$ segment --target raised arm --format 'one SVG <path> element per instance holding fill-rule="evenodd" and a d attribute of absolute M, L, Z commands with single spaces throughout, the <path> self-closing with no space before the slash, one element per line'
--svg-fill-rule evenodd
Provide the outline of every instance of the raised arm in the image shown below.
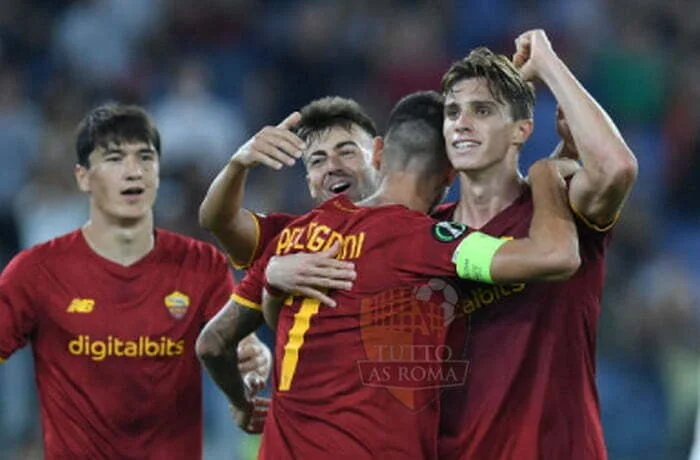
<path fill-rule="evenodd" d="M 202 227 L 210 231 L 218 239 L 235 263 L 243 265 L 249 262 L 255 251 L 257 243 L 257 223 L 253 214 L 242 207 L 246 179 L 248 170 L 259 163 L 278 170 L 284 165 L 293 166 L 296 158 L 300 157 L 305 143 L 290 131 L 301 119 L 300 112 L 294 112 L 277 126 L 268 126 L 262 129 L 237 151 L 213 181 L 199 209 L 199 222 Z"/>
<path fill-rule="evenodd" d="M 569 164 L 577 166 L 572 160 L 546 160 L 537 161 L 529 170 L 529 178 L 531 185 L 534 209 L 528 237 L 511 240 L 506 240 L 490 236 L 481 232 L 472 232 L 460 241 L 452 256 L 459 277 L 488 283 L 501 284 L 542 281 L 555 281 L 568 279 L 578 270 L 580 263 L 576 225 L 568 203 L 565 183 L 561 174 L 568 169 L 572 169 Z"/>
<path fill-rule="evenodd" d="M 573 176 L 569 189 L 569 199 L 572 206 L 590 225 L 604 227 L 614 222 L 637 176 L 637 161 L 615 125 L 608 115 L 583 87 L 563 62 L 555 53 L 544 31 L 534 30 L 523 33 L 516 41 L 515 65 L 520 67 L 524 79 L 539 78 L 550 88 L 566 118 L 583 168 Z"/>
<path fill-rule="evenodd" d="M 554 281 L 568 279 L 579 269 L 580 261 L 577 232 L 573 216 L 569 208 L 565 184 L 556 161 L 548 160 L 539 160 L 529 170 L 534 209 L 528 237 L 509 241 L 505 243 L 496 251 L 490 269 L 491 277 L 495 283 L 538 281 Z"/>
<path fill-rule="evenodd" d="M 238 304 L 231 299 L 213 319 L 204 327 L 196 342 L 196 354 L 215 383 L 224 393 L 228 399 L 234 411 L 234 415 L 239 426 L 247 432 L 252 433 L 260 432 L 267 411 L 268 401 L 262 398 L 253 397 L 243 380 L 239 367 L 238 349 L 239 343 L 252 333 L 261 325 L 263 320 L 261 312 Z"/>

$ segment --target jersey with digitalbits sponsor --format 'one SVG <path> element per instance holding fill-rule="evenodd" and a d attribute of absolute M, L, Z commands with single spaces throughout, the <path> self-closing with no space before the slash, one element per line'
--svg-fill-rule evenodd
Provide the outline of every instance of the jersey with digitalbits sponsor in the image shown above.
<path fill-rule="evenodd" d="M 466 367 L 453 362 L 449 368 L 443 367 L 445 322 L 450 320 L 457 300 L 455 289 L 441 278 L 455 276 L 455 266 L 451 259 L 455 248 L 468 232 L 467 227 L 447 222 L 436 222 L 425 215 L 397 205 L 369 208 L 356 206 L 343 196 L 332 199 L 288 225 L 236 288 L 233 299 L 250 308 L 258 308 L 267 261 L 271 255 L 323 251 L 338 241 L 341 245 L 339 259 L 355 262 L 358 276 L 351 290 L 331 293 L 339 305 L 335 308 L 326 307 L 311 299 L 289 298 L 280 313 L 276 336 L 273 403 L 264 428 L 260 457 L 264 459 L 432 459 L 437 458 L 437 434 L 439 419 L 439 386 L 460 384 L 466 373 Z"/>
<path fill-rule="evenodd" d="M 603 229 L 595 230 L 578 219 L 579 245 L 582 263 L 577 273 L 566 282 L 505 285 L 499 286 L 460 281 L 461 308 L 449 332 L 449 342 L 454 348 L 463 347 L 463 358 L 469 361 L 469 371 L 464 387 L 445 389 L 442 394 L 440 457 L 445 460 L 568 459 L 594 460 L 606 458 L 595 379 L 596 334 L 604 276 L 604 260 L 610 232 Z M 533 211 L 532 197 L 529 190 L 479 230 L 493 236 L 518 238 L 527 236 Z M 441 207 L 438 218 L 452 218 L 455 208 L 453 204 Z"/>
<path fill-rule="evenodd" d="M 22 252 L 13 259 L 0 276 L 0 359 L 7 359 L 16 350 L 28 343 L 32 345 L 41 410 L 46 459 L 194 459 L 202 456 L 201 372 L 194 350 L 195 339 L 203 326 L 226 302 L 234 285 L 226 257 L 209 244 L 162 230 L 155 230 L 155 247 L 142 259 L 127 267 L 103 259 L 89 247 L 81 231 L 73 232 Z"/>

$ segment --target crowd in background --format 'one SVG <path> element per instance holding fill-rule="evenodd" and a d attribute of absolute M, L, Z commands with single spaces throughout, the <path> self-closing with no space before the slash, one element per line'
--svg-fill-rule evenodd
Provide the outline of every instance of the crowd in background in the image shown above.
<path fill-rule="evenodd" d="M 204 239 L 212 239 L 197 224 L 197 209 L 209 183 L 236 148 L 265 124 L 275 124 L 311 100 L 326 95 L 350 96 L 363 105 L 382 129 L 390 109 L 401 96 L 418 89 L 436 89 L 448 64 L 479 44 L 510 56 L 516 35 L 535 26 L 546 29 L 556 51 L 616 122 L 639 161 L 639 179 L 612 240 L 599 334 L 598 378 L 603 421 L 611 459 L 686 459 L 692 442 L 697 409 L 700 317 L 700 235 L 700 63 L 700 3 L 692 0 L 392 0 L 0 0 L 0 163 L 0 262 L 2 267 L 17 251 L 83 225 L 87 215 L 87 198 L 77 191 L 73 177 L 75 125 L 89 109 L 107 100 L 141 104 L 152 113 L 163 137 L 162 179 L 156 211 L 156 225 Z M 0 458 L 34 458 L 38 453 L 40 431 L 29 349 L 0 366 Z M 280 172 L 257 168 L 250 177 L 245 205 L 259 211 L 305 212 L 312 206 L 301 165 Z M 247 458 L 255 449 L 255 439 L 247 437 L 230 422 L 225 402 L 210 384 L 205 387 L 206 458 Z M 535 131 L 520 157 L 523 172 L 532 161 L 551 152 L 558 139 L 554 127 L 556 102 L 547 90 L 539 87 L 535 109 Z"/>

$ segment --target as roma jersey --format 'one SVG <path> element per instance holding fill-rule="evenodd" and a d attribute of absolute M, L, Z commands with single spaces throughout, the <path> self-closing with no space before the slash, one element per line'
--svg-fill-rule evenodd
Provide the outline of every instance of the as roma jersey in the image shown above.
<path fill-rule="evenodd" d="M 441 277 L 454 277 L 455 267 L 451 260 L 453 251 L 468 231 L 465 226 L 444 222 L 437 223 L 425 215 L 400 206 L 356 207 L 344 195 L 332 199 L 287 226 L 237 288 L 233 299 L 252 308 L 259 308 L 259 298 L 264 282 L 264 268 L 271 255 L 322 251 L 337 242 L 340 246 L 339 259 L 355 262 L 358 275 L 351 290 L 331 293 L 338 303 L 336 308 L 326 307 L 311 299 L 289 298 L 282 310 L 277 327 L 273 403 L 265 425 L 260 456 L 265 459 L 437 459 L 437 434 L 439 419 L 439 388 L 448 385 L 461 385 L 466 374 L 465 363 L 445 363 L 450 353 L 444 346 L 445 325 L 451 320 L 457 300 L 456 290 Z"/>
<path fill-rule="evenodd" d="M 163 230 L 155 230 L 155 248 L 133 265 L 126 267 L 108 261 L 91 250 L 79 230 L 19 253 L 0 275 L 0 358 L 6 359 L 19 348 L 30 342 L 34 355 L 46 459 L 192 459 L 201 457 L 202 432 L 200 367 L 193 350 L 199 331 L 227 300 L 233 283 L 225 257 L 210 245 Z"/>
<path fill-rule="evenodd" d="M 582 266 L 570 280 L 563 282 L 496 286 L 463 281 L 460 287 L 461 307 L 451 326 L 449 343 L 455 348 L 463 348 L 462 358 L 469 361 L 469 373 L 463 387 L 445 389 L 442 394 L 442 419 L 440 437 L 440 458 L 447 460 L 566 459 L 596 460 L 606 458 L 595 379 L 596 334 L 604 276 L 604 260 L 610 232 L 594 230 L 579 220 L 578 227 Z M 494 236 L 522 238 L 528 235 L 533 209 L 532 196 L 527 190 L 523 195 L 479 230 Z M 452 218 L 455 204 L 442 208 L 437 218 Z"/>

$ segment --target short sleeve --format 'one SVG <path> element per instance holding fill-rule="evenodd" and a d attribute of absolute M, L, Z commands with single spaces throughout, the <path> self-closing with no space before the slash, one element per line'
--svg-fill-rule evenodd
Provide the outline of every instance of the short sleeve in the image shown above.
<path fill-rule="evenodd" d="M 206 299 L 207 303 L 204 310 L 205 318 L 205 322 L 214 317 L 218 312 L 227 302 L 230 294 L 235 287 L 233 274 L 228 264 L 225 256 L 217 251 L 214 260 L 210 278 L 212 284 L 208 292 L 210 292 Z"/>
<path fill-rule="evenodd" d="M 232 259 L 231 262 L 236 269 L 248 269 L 256 260 L 260 258 L 271 241 L 275 239 L 278 234 L 292 221 L 298 217 L 294 215 L 283 213 L 259 214 L 255 213 L 251 213 L 256 225 L 256 246 L 251 259 L 242 263 Z"/>
<path fill-rule="evenodd" d="M 36 286 L 37 267 L 32 267 L 27 253 L 22 253 L 9 263 L 0 276 L 0 361 L 6 360 L 12 353 L 26 345 L 37 325 L 37 302 L 32 286 Z"/>
<path fill-rule="evenodd" d="M 232 292 L 231 299 L 243 306 L 256 310 L 261 310 L 262 298 L 262 294 L 265 284 L 265 271 L 267 264 L 272 256 L 272 249 L 266 251 L 262 256 L 255 261 L 241 281 Z"/>

